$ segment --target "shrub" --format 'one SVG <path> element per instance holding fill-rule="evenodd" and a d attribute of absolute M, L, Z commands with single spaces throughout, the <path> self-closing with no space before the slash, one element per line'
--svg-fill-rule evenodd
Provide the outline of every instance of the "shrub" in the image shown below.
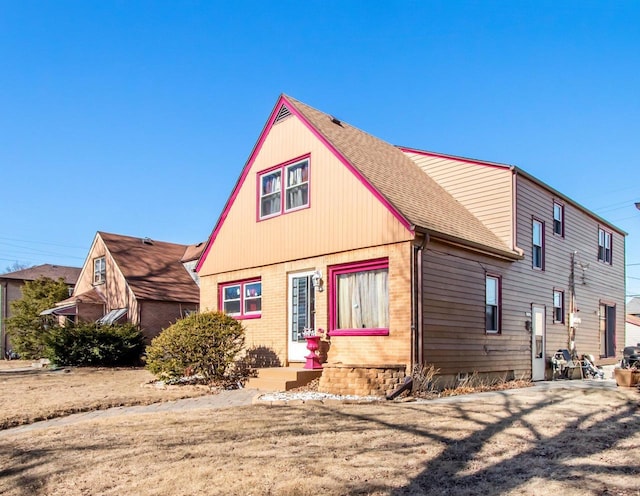
<path fill-rule="evenodd" d="M 245 340 L 243 327 L 241 323 L 221 312 L 206 312 L 189 316 L 177 321 L 154 339 L 146 351 L 147 369 L 162 380 L 175 380 L 185 376 L 200 376 L 205 383 L 214 383 L 226 386 L 245 383 L 250 371 L 239 359 Z"/>
<path fill-rule="evenodd" d="M 144 348 L 144 339 L 142 334 L 133 324 L 109 325 L 103 325 L 95 323 L 79 323 L 62 327 L 55 327 L 50 329 L 45 339 L 45 354 L 54 363 L 61 365 L 92 366 L 121 366 L 138 364 Z"/>

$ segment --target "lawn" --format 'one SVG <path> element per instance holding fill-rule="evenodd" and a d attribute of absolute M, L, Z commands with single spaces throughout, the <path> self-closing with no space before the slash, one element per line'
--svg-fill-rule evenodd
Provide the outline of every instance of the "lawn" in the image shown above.
<path fill-rule="evenodd" d="M 209 390 L 196 387 L 170 387 L 163 389 L 152 387 L 153 376 L 146 370 L 138 368 L 109 369 L 105 368 L 72 368 L 51 372 L 33 369 L 25 373 L 6 373 L 7 369 L 28 368 L 32 362 L 16 361 L 0 361 L 0 381 L 0 430 L 13 426 L 74 413 L 118 406 L 147 404 L 206 394 Z"/>
<path fill-rule="evenodd" d="M 514 394 L 500 393 L 472 402 L 439 403 L 311 404 L 282 406 L 256 406 L 226 409 L 128 415 L 80 422 L 70 425 L 22 433 L 0 432 L 0 494 L 113 495 L 350 495 L 537 495 L 541 494 L 629 496 L 640 495 L 640 397 L 636 389 L 542 391 L 531 387 Z"/>

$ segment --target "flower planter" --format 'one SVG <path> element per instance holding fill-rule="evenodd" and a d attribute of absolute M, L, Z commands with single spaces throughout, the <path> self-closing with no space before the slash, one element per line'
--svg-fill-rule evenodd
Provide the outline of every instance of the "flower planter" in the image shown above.
<path fill-rule="evenodd" d="M 624 369 L 616 368 L 614 370 L 614 374 L 617 385 L 623 387 L 633 387 L 640 383 L 640 370 Z"/>

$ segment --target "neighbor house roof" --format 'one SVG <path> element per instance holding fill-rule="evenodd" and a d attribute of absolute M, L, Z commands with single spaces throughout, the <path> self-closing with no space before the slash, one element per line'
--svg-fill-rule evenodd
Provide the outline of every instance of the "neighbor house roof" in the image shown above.
<path fill-rule="evenodd" d="M 633 297 L 628 303 L 627 301 L 626 308 L 627 314 L 638 315 L 640 315 L 640 298 L 636 297 Z"/>
<path fill-rule="evenodd" d="M 487 248 L 494 252 L 514 258 L 519 258 L 519 254 L 506 245 L 501 239 L 414 163 L 402 150 L 347 123 L 334 118 L 288 96 L 282 95 L 285 105 L 298 114 L 340 155 L 398 212 L 414 227 L 420 228 L 437 237 L 464 244 Z"/>
<path fill-rule="evenodd" d="M 0 278 L 27 281 L 33 281 L 42 277 L 47 277 L 54 280 L 63 279 L 66 284 L 71 285 L 77 284 L 76 283 L 82 268 L 47 264 L 40 265 L 21 270 L 0 275 Z"/>
<path fill-rule="evenodd" d="M 640 317 L 634 315 L 628 314 L 626 316 L 626 322 L 637 326 L 640 326 Z"/>
<path fill-rule="evenodd" d="M 201 242 L 196 244 L 187 246 L 181 260 L 182 263 L 190 262 L 198 259 L 201 255 L 205 247 L 205 242 Z"/>
<path fill-rule="evenodd" d="M 56 306 L 65 306 L 71 304 L 83 303 L 98 304 L 102 304 L 106 303 L 106 299 L 102 294 L 97 291 L 95 287 L 92 287 L 91 289 L 80 294 L 72 296 L 66 299 L 56 303 Z"/>
<path fill-rule="evenodd" d="M 188 245 L 177 244 L 102 232 L 98 232 L 106 247 L 137 299 L 145 300 L 166 301 L 199 302 L 199 289 L 197 285 L 181 263 Z"/>

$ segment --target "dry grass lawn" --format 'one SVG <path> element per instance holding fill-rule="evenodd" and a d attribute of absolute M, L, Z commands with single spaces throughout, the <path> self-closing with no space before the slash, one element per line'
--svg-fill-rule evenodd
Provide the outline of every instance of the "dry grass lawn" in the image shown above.
<path fill-rule="evenodd" d="M 219 495 L 498 495 L 588 495 L 627 496 L 640 494 L 640 397 L 636 390 L 552 390 L 547 393 L 528 388 L 513 396 L 503 392 L 474 402 L 438 403 L 323 404 L 287 406 L 256 406 L 228 409 L 130 415 L 80 422 L 73 425 L 20 433 L 0 432 L 0 494 L 17 495 Z"/>
<path fill-rule="evenodd" d="M 165 390 L 142 385 L 153 380 L 153 375 L 143 369 L 72 368 L 53 372 L 45 371 L 25 373 L 0 373 L 0 430 L 13 426 L 74 413 L 118 406 L 146 404 L 206 394 L 208 390 L 195 387 L 170 387 Z M 22 367 L 29 367 L 32 362 L 16 361 L 0 361 L 2 369 Z"/>

